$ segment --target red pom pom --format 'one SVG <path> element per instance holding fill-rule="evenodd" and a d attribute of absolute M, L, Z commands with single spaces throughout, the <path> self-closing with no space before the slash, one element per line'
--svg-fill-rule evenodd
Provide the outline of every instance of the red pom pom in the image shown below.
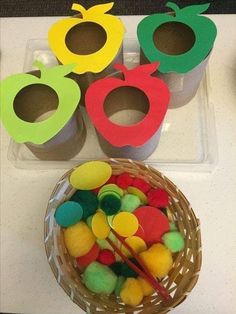
<path fill-rule="evenodd" d="M 136 187 L 137 188 L 143 192 L 145 194 L 151 189 L 151 185 L 144 180 L 140 178 L 135 178 L 133 181 L 132 186 Z"/>
<path fill-rule="evenodd" d="M 97 261 L 98 261 L 103 264 L 108 266 L 112 264 L 116 261 L 114 253 L 111 250 L 107 249 L 103 249 L 105 250 L 101 250 L 98 256 Z"/>
<path fill-rule="evenodd" d="M 117 176 L 113 175 L 112 175 L 105 184 L 116 184 L 117 178 Z M 97 195 L 99 191 L 102 187 L 103 186 L 101 186 L 97 188 L 92 190 L 92 192 L 93 192 Z"/>
<path fill-rule="evenodd" d="M 123 189 L 127 189 L 128 187 L 132 185 L 133 181 L 133 178 L 127 173 L 123 173 L 117 177 L 117 179 L 116 183 L 119 187 Z"/>
<path fill-rule="evenodd" d="M 105 183 L 108 184 L 116 184 L 117 178 L 117 176 L 113 175 L 108 179 L 109 180 Z"/>
<path fill-rule="evenodd" d="M 82 256 L 76 258 L 76 260 L 79 266 L 86 266 L 90 264 L 91 263 L 96 260 L 99 254 L 100 248 L 98 244 L 96 242 L 91 249 L 86 255 Z"/>
<path fill-rule="evenodd" d="M 97 195 L 101 187 L 95 189 L 94 189 L 91 191 Z"/>
<path fill-rule="evenodd" d="M 163 189 L 159 188 L 155 188 L 150 190 L 147 195 L 148 199 L 148 204 L 151 206 L 162 208 L 164 208 L 168 206 L 169 202 L 169 196 L 167 192 Z"/>
<path fill-rule="evenodd" d="M 138 207 L 133 213 L 137 218 L 139 222 L 139 228 L 136 233 L 135 235 L 137 235 L 143 239 L 148 245 L 163 241 L 161 239 L 163 234 L 169 231 L 169 222 L 167 217 L 162 213 L 160 209 L 154 207 L 148 206 Z"/>

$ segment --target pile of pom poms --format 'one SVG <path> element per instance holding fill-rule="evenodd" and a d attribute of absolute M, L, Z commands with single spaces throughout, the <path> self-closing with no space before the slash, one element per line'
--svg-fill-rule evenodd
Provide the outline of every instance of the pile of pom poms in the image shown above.
<path fill-rule="evenodd" d="M 86 287 L 91 291 L 95 293 L 108 295 L 113 294 L 121 299 L 126 305 L 135 306 L 140 304 L 145 296 L 151 295 L 155 292 L 166 294 L 165 288 L 161 286 L 161 280 L 166 276 L 173 266 L 173 254 L 180 251 L 184 248 L 184 239 L 174 222 L 173 217 L 168 207 L 170 200 L 168 193 L 162 188 L 154 187 L 143 179 L 135 177 L 125 172 L 119 175 L 112 175 L 112 168 L 108 163 L 101 161 L 92 161 L 83 164 L 73 170 L 69 177 L 69 181 L 75 192 L 71 197 L 57 208 L 54 216 L 57 224 L 63 228 L 64 242 L 68 252 L 75 260 Z"/>

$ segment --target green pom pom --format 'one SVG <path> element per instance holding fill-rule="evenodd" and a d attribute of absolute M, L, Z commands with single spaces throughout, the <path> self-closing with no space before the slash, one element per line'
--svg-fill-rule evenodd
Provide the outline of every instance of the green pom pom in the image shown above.
<path fill-rule="evenodd" d="M 178 229 L 176 225 L 174 225 L 176 224 L 172 222 L 168 225 L 170 225 L 170 231 L 177 231 Z"/>
<path fill-rule="evenodd" d="M 87 288 L 91 291 L 95 293 L 110 295 L 114 290 L 116 286 L 117 281 L 117 277 L 112 270 L 108 267 L 101 264 L 97 262 L 92 262 L 85 270 L 83 276 L 83 280 Z"/>
<path fill-rule="evenodd" d="M 121 276 L 122 272 L 122 267 L 123 263 L 121 262 L 116 262 L 111 265 L 110 266 L 111 270 L 118 276 Z"/>
<path fill-rule="evenodd" d="M 120 199 L 121 198 L 119 194 L 114 191 L 106 191 L 102 193 L 98 196 L 99 203 L 100 202 L 101 202 L 104 197 L 108 195 L 114 195 L 112 196 L 116 197 Z"/>
<path fill-rule="evenodd" d="M 59 206 L 56 210 L 54 216 L 57 223 L 59 225 L 63 227 L 68 227 L 73 225 L 79 222 L 81 219 L 83 215 L 83 209 L 79 203 L 71 201 L 67 201 Z"/>
<path fill-rule="evenodd" d="M 110 266 L 110 267 L 117 276 L 122 276 L 126 278 L 131 277 L 135 278 L 139 276 L 138 275 L 127 263 L 123 262 L 116 262 L 111 265 Z M 135 258 L 130 258 L 129 260 L 133 263 L 138 267 L 141 269 L 142 269 L 139 264 L 136 260 Z"/>
<path fill-rule="evenodd" d="M 100 204 L 100 208 L 108 215 L 113 215 L 117 213 L 120 209 L 121 205 L 121 201 L 120 198 L 116 197 L 113 195 L 107 195 L 101 200 Z"/>
<path fill-rule="evenodd" d="M 83 209 L 83 219 L 87 219 L 90 215 L 94 214 L 98 208 L 98 200 L 96 195 L 92 192 L 88 190 L 78 190 L 71 198 L 70 200 L 76 202 L 80 204 Z"/>
<path fill-rule="evenodd" d="M 113 251 L 113 249 L 110 245 L 106 239 L 96 239 L 97 244 L 98 244 L 101 249 L 109 249 Z M 112 240 L 113 243 L 117 244 L 118 241 L 115 235 L 111 232 L 110 232 L 108 236 L 108 238 Z"/>
<path fill-rule="evenodd" d="M 176 231 L 170 231 L 172 232 L 165 233 L 163 237 L 162 238 L 165 245 L 170 251 L 174 253 L 177 252 L 181 251 L 184 247 L 184 241 L 183 237 L 181 233 Z"/>
<path fill-rule="evenodd" d="M 124 283 L 126 279 L 125 277 L 121 276 L 119 276 L 117 280 L 116 286 L 115 289 L 115 295 L 119 297 L 120 296 L 120 292 Z"/>
<path fill-rule="evenodd" d="M 129 277 L 136 278 L 138 277 L 138 274 L 126 263 L 122 263 L 121 275 L 125 277 L 126 278 L 131 278 Z M 130 258 L 129 260 L 133 263 L 140 268 L 140 266 L 138 262 L 137 262 L 135 258 Z"/>
<path fill-rule="evenodd" d="M 160 209 L 168 218 L 167 209 L 167 208 L 162 208 Z"/>
<path fill-rule="evenodd" d="M 86 222 L 89 228 L 92 229 L 92 223 L 93 215 L 89 216 L 86 220 Z"/>
<path fill-rule="evenodd" d="M 140 206 L 141 202 L 139 198 L 135 195 L 131 194 L 126 194 L 126 195 L 122 197 L 121 202 L 121 210 L 123 211 L 132 212 L 137 208 Z"/>

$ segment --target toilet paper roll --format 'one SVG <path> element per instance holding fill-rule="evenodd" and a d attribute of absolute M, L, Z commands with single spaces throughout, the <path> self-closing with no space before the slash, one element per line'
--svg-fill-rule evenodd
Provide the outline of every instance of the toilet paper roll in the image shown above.
<path fill-rule="evenodd" d="M 132 158 L 138 160 L 143 160 L 149 157 L 157 147 L 160 139 L 162 123 L 167 109 L 169 98 L 169 92 L 166 84 L 159 79 L 151 77 L 151 73 L 157 70 L 158 64 L 152 64 L 152 66 L 148 65 L 129 70 L 123 65 L 116 65 L 116 68 L 120 68 L 123 72 L 118 72 L 104 79 L 97 81 L 90 86 L 86 95 L 86 106 L 88 114 L 96 129 L 99 142 L 102 149 L 107 156 L 111 157 Z M 154 93 L 158 88 L 158 96 Z"/>
<path fill-rule="evenodd" d="M 42 160 L 68 160 L 72 158 L 79 153 L 83 146 L 85 142 L 86 138 L 86 129 L 82 117 L 81 113 L 79 109 L 77 109 L 73 116 L 59 133 L 54 137 L 50 140 L 43 144 L 38 145 L 31 143 L 25 143 L 29 150 L 38 158 Z"/>
<path fill-rule="evenodd" d="M 36 144 L 28 142 L 25 144 L 36 157 L 42 160 L 66 160 L 70 159 L 80 151 L 84 144 L 86 137 L 86 131 L 81 112 L 78 108 L 69 120 L 65 125 L 53 138 L 42 144 Z M 29 86 L 25 91 L 23 91 L 16 97 L 14 106 L 17 115 L 22 119 L 32 123 L 36 123 L 48 118 L 56 111 L 57 105 L 57 96 L 54 90 L 41 84 Z M 34 71 L 29 73 L 38 77 L 40 76 L 40 71 Z"/>
<path fill-rule="evenodd" d="M 144 160 L 148 158 L 156 149 L 158 146 L 160 140 L 161 132 L 161 126 L 158 131 L 143 145 L 139 147 L 127 146 L 121 147 L 123 148 L 116 147 L 112 145 L 107 141 L 97 132 L 97 134 L 100 146 L 105 154 L 109 157 L 120 158 L 129 158 L 137 160 Z"/>
<path fill-rule="evenodd" d="M 148 112 L 149 108 L 148 100 L 143 93 L 136 89 L 129 87 L 124 87 L 121 89 L 113 90 L 112 94 L 108 95 L 104 104 L 104 108 L 107 116 L 112 122 L 119 124 L 132 126 L 133 124 L 137 123 L 143 119 Z M 161 126 L 154 135 L 146 142 L 141 146 L 136 147 L 132 146 L 115 147 L 115 146 L 110 144 L 98 131 L 97 134 L 99 143 L 103 151 L 108 157 L 125 158 L 130 158 L 138 160 L 144 160 L 150 156 L 154 152 L 157 147 L 159 143 L 161 132 Z M 119 72 L 113 76 L 121 78 L 122 76 Z"/>
<path fill-rule="evenodd" d="M 190 102 L 196 94 L 205 72 L 210 57 L 210 53 L 201 63 L 192 70 L 188 72 L 183 74 L 174 72 L 166 73 L 161 73 L 158 71 L 153 74 L 160 78 L 168 85 L 170 92 L 170 97 L 169 108 L 172 109 L 180 107 Z M 140 59 L 140 64 L 144 64 L 149 62 L 141 50 Z"/>

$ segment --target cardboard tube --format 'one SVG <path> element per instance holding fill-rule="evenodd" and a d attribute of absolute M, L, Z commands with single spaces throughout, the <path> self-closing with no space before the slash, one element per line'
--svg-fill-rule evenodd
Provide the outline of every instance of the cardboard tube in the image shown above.
<path fill-rule="evenodd" d="M 170 89 L 171 95 L 169 106 L 169 108 L 177 108 L 182 106 L 190 102 L 196 94 L 203 77 L 205 73 L 206 66 L 207 66 L 210 55 L 208 55 L 199 65 L 192 70 L 187 73 L 183 74 L 175 73 L 169 73 L 163 74 L 159 72 L 158 75 L 162 80 L 166 82 Z"/>
<path fill-rule="evenodd" d="M 85 141 L 86 135 L 86 131 L 80 110 L 78 108 L 74 113 L 71 118 L 61 130 L 51 139 L 45 143 L 40 145 L 27 142 L 25 144 L 36 157 L 42 160 L 66 160 L 70 159 L 80 151 Z M 32 123 L 41 121 L 47 119 L 57 108 L 57 95 L 53 89 L 48 86 L 41 84 L 36 84 L 27 87 L 21 91 L 19 93 L 16 97 L 14 103 L 14 108 L 18 117 Z M 39 71 L 29 72 L 36 76 L 40 76 Z"/>
<path fill-rule="evenodd" d="M 69 50 L 76 54 L 81 55 L 88 55 L 93 53 L 101 49 L 107 40 L 105 30 L 98 24 L 90 22 L 81 23 L 72 28 L 68 33 L 66 37 L 66 43 Z M 113 65 L 117 63 L 123 63 L 123 44 L 120 48 L 114 59 L 102 72 L 96 73 L 89 72 L 82 74 L 77 74 L 73 73 L 73 77 L 77 82 L 80 87 L 81 91 L 81 99 L 80 104 L 84 106 L 84 99 L 86 91 L 90 84 L 96 80 L 103 78 L 113 73 L 114 71 Z"/>
<path fill-rule="evenodd" d="M 139 147 L 125 146 L 121 148 L 112 146 L 109 142 L 107 142 L 98 132 L 97 134 L 99 142 L 100 145 L 103 151 L 108 157 L 121 158 L 129 158 L 137 160 L 144 160 L 148 158 L 155 150 L 158 146 L 161 134 L 161 127 L 152 137 L 152 138 L 143 145 Z"/>
<path fill-rule="evenodd" d="M 171 96 L 169 104 L 169 108 L 177 108 L 182 106 L 190 102 L 197 92 L 199 86 L 205 72 L 206 67 L 210 56 L 210 53 L 202 62 L 189 72 L 183 74 L 175 72 L 161 73 L 158 71 L 154 74 L 162 79 L 168 86 L 170 90 Z M 154 32 L 153 39 L 155 44 L 158 49 L 163 52 L 172 56 L 182 54 L 189 50 L 193 46 L 195 39 L 194 33 L 190 28 L 185 25 L 181 23 L 170 22 L 164 24 Z M 150 63 L 148 59 L 145 56 L 142 50 L 140 50 L 140 64 Z"/>
<path fill-rule="evenodd" d="M 86 137 L 86 131 L 85 127 L 80 110 L 77 110 L 72 117 L 59 133 L 54 137 L 50 140 L 43 144 L 38 145 L 31 143 L 24 143 L 36 157 L 42 160 L 68 160 L 74 157 L 82 148 L 84 144 Z"/>
<path fill-rule="evenodd" d="M 125 87 L 121 87 L 114 90 L 107 96 L 104 105 L 104 109 L 108 118 L 114 123 L 120 124 L 125 126 L 129 125 L 130 126 L 137 123 L 144 118 L 147 113 L 149 109 L 149 103 L 146 95 L 142 91 L 137 89 L 137 88 L 126 86 Z M 138 160 L 143 160 L 149 157 L 154 151 L 158 145 L 160 139 L 161 131 L 161 126 L 154 135 L 146 142 L 142 146 L 136 147 L 130 145 L 121 147 L 116 147 L 111 144 L 98 132 L 97 133 L 99 143 L 102 149 L 107 156 L 111 157 L 130 158 Z M 112 76 L 118 77 L 122 77 L 122 74 L 116 74 Z"/>
<path fill-rule="evenodd" d="M 210 57 L 210 53 L 199 65 L 192 70 L 184 74 L 174 72 L 166 73 L 161 73 L 158 71 L 154 74 L 160 78 L 168 85 L 170 92 L 171 98 L 170 96 L 169 108 L 172 109 L 180 107 L 190 102 L 196 94 L 205 72 L 206 67 Z M 140 64 L 150 63 L 141 51 L 140 60 Z"/>

